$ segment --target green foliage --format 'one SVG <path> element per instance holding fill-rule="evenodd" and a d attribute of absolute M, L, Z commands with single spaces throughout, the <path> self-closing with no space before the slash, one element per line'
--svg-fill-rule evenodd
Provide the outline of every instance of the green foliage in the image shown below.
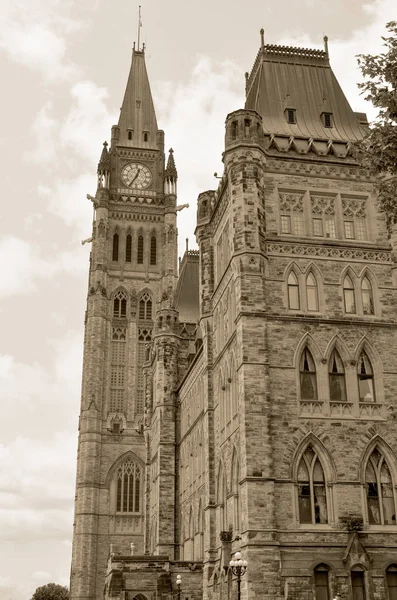
<path fill-rule="evenodd" d="M 386 24 L 387 30 L 392 34 L 388 37 L 382 37 L 386 51 L 377 56 L 369 55 L 358 55 L 359 66 L 366 81 L 358 85 L 367 100 L 380 110 L 376 119 L 371 125 L 368 134 L 362 142 L 356 145 L 355 154 L 360 163 L 374 174 L 380 176 L 378 180 L 378 200 L 380 209 L 386 214 L 389 227 L 397 221 L 397 201 L 395 192 L 397 184 L 397 46 L 397 22 L 393 21 Z"/>
<path fill-rule="evenodd" d="M 51 583 L 38 587 L 32 596 L 31 600 L 69 600 L 69 592 L 68 588 L 54 583 Z"/>

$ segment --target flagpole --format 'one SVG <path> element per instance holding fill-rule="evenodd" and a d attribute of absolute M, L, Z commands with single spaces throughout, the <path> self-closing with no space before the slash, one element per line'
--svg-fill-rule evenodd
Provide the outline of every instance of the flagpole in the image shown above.
<path fill-rule="evenodd" d="M 138 53 L 140 50 L 140 37 L 141 19 L 141 5 L 139 5 L 138 25 L 138 43 L 137 45 L 138 49 Z"/>

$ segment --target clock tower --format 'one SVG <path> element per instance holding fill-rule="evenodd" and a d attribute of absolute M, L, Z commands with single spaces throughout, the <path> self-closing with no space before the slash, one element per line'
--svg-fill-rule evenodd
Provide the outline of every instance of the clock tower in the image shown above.
<path fill-rule="evenodd" d="M 146 446 L 144 432 L 144 374 L 143 365 L 152 336 L 157 303 L 162 296 L 173 297 L 177 277 L 176 183 L 177 175 L 172 150 L 165 165 L 164 134 L 158 127 L 145 62 L 144 50 L 133 49 L 131 66 L 118 124 L 112 127 L 110 149 L 105 141 L 98 167 L 98 187 L 95 197 L 87 196 L 93 201 L 94 213 L 85 331 L 82 393 L 79 434 L 75 513 L 70 600 L 93 600 L 102 596 L 109 549 L 132 544 L 137 554 L 144 554 Z"/>

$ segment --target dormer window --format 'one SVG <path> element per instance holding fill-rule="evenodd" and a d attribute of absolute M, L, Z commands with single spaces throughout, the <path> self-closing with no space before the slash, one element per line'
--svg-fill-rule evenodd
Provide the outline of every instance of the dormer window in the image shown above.
<path fill-rule="evenodd" d="M 132 140 L 133 132 L 132 130 L 128 130 L 127 134 L 128 140 Z"/>
<path fill-rule="evenodd" d="M 291 109 L 287 108 L 285 112 L 286 119 L 289 124 L 296 124 L 296 109 Z"/>
<path fill-rule="evenodd" d="M 322 118 L 323 124 L 325 128 L 332 128 L 333 126 L 333 117 L 332 113 L 325 112 L 323 113 L 322 114 Z"/>
<path fill-rule="evenodd" d="M 147 132 L 143 132 L 143 140 L 144 142 L 148 142 L 149 140 L 149 133 Z"/>

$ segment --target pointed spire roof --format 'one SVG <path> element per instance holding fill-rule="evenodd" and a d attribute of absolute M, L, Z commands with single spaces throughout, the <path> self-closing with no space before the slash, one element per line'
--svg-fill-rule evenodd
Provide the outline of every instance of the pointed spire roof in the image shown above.
<path fill-rule="evenodd" d="M 156 135 L 158 130 L 156 116 L 147 72 L 145 63 L 144 50 L 138 51 L 133 49 L 131 66 L 118 124 L 120 131 L 119 145 L 132 145 L 139 148 L 156 148 Z"/>
<path fill-rule="evenodd" d="M 166 177 L 170 178 L 177 179 L 177 171 L 174 158 L 173 153 L 174 152 L 172 148 L 170 148 L 169 153 L 165 174 Z"/>
<path fill-rule="evenodd" d="M 108 171 L 110 171 L 110 156 L 108 151 L 107 148 L 108 145 L 106 141 L 103 143 L 103 147 L 100 159 L 98 165 L 98 170 L 97 168 L 98 173 Z"/>

